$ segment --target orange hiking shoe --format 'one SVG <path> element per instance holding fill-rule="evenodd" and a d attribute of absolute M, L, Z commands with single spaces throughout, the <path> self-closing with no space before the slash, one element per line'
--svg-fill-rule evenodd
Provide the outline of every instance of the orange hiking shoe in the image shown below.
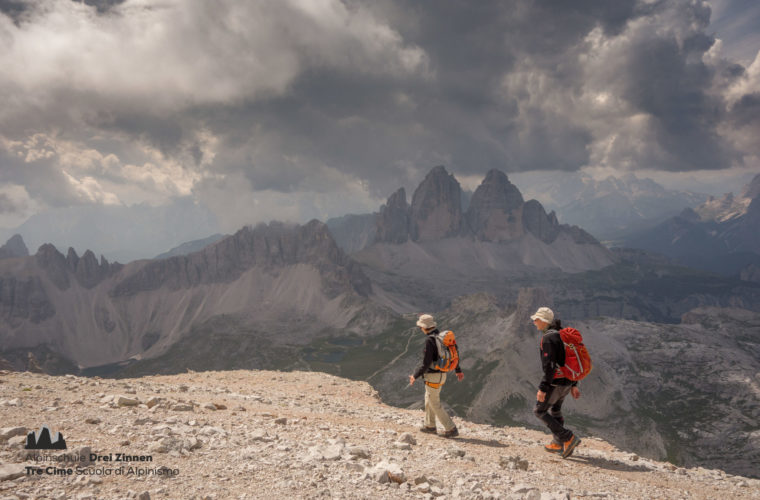
<path fill-rule="evenodd" d="M 578 437 L 574 435 L 570 440 L 564 442 L 562 454 L 562 458 L 567 458 L 572 455 L 575 448 L 579 445 L 581 441 Z"/>
<path fill-rule="evenodd" d="M 564 447 L 560 444 L 556 443 L 552 441 L 552 442 L 544 446 L 545 451 L 553 453 L 562 453 Z"/>

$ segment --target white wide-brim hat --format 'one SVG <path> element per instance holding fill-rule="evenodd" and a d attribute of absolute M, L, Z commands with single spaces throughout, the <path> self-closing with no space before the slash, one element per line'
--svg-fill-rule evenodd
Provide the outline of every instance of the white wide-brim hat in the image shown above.
<path fill-rule="evenodd" d="M 554 319 L 554 313 L 550 308 L 546 307 L 541 307 L 531 316 L 531 320 L 535 320 L 538 319 L 547 323 L 551 324 Z"/>
<path fill-rule="evenodd" d="M 436 327 L 436 323 L 433 316 L 429 314 L 424 314 L 419 317 L 417 322 L 417 326 L 423 328 L 432 328 Z"/>

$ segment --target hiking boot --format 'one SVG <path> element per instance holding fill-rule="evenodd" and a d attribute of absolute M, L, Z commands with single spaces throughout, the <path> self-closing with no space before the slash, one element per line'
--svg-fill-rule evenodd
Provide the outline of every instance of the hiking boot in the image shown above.
<path fill-rule="evenodd" d="M 562 458 L 567 458 L 572 455 L 574 449 L 581 443 L 581 439 L 575 436 L 573 436 L 569 441 L 564 442 L 562 454 Z"/>
<path fill-rule="evenodd" d="M 553 453 L 562 453 L 563 449 L 562 445 L 552 441 L 552 442 L 544 446 L 545 451 Z"/>
<path fill-rule="evenodd" d="M 459 435 L 458 430 L 455 426 L 454 428 L 448 431 L 446 431 L 441 435 L 446 438 L 451 438 L 456 437 Z"/>
<path fill-rule="evenodd" d="M 423 426 L 419 428 L 419 431 L 424 433 L 437 434 L 437 432 L 436 427 L 431 427 Z"/>

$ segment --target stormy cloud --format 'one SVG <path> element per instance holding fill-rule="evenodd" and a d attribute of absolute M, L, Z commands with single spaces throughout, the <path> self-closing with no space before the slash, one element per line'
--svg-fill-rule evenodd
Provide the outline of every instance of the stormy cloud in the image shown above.
<path fill-rule="evenodd" d="M 650 1 L 643 0 L 533 1 L 291 0 L 279 2 L 127 1 L 0 0 L 0 40 L 7 49 L 1 55 L 0 93 L 6 97 L 0 112 L 0 186 L 23 186 L 38 205 L 159 203 L 189 195 L 209 206 L 230 231 L 240 224 L 275 218 L 304 219 L 373 209 L 398 186 L 412 187 L 434 165 L 442 164 L 460 176 L 479 175 L 494 167 L 509 172 L 595 168 L 673 172 L 716 171 L 760 164 L 757 142 L 760 61 L 753 59 L 733 59 L 720 37 L 742 11 L 736 2 Z M 735 37 L 747 55 L 747 27 L 741 24 Z M 712 25 L 713 8 L 720 9 L 722 25 Z"/>

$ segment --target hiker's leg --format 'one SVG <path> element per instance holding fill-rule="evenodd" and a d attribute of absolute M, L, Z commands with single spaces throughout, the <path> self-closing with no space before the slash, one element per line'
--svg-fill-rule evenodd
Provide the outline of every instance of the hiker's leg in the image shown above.
<path fill-rule="evenodd" d="M 554 436 L 554 439 L 561 443 L 568 440 L 573 436 L 572 432 L 568 430 L 556 419 L 549 413 L 549 409 L 558 401 L 564 398 L 570 390 L 570 386 L 553 386 L 550 391 L 546 394 L 546 398 L 543 402 L 537 401 L 534 410 L 534 415 L 545 423 Z"/>
<path fill-rule="evenodd" d="M 564 401 L 565 396 L 559 398 L 549 409 L 549 414 L 564 428 L 564 417 L 562 413 L 562 405 Z M 554 435 L 554 442 L 558 444 L 562 443 L 558 435 Z M 555 394 L 559 394 L 558 390 Z"/>
<path fill-rule="evenodd" d="M 436 427 L 436 419 L 435 414 L 432 407 L 431 400 L 431 392 L 432 388 L 425 384 L 425 396 L 424 400 L 425 404 L 425 415 L 424 426 L 433 429 Z M 424 381 L 424 375 L 423 378 Z"/>
<path fill-rule="evenodd" d="M 446 377 L 446 373 L 428 373 L 424 375 L 425 382 L 436 384 L 441 384 L 437 387 L 432 387 L 426 383 L 426 419 L 427 419 L 428 410 L 434 415 L 432 425 L 429 427 L 435 426 L 435 417 L 441 423 L 445 431 L 449 431 L 456 426 L 451 419 L 441 406 L 440 398 L 440 394 L 442 386 L 445 382 Z M 427 420 L 425 425 L 428 425 Z"/>

